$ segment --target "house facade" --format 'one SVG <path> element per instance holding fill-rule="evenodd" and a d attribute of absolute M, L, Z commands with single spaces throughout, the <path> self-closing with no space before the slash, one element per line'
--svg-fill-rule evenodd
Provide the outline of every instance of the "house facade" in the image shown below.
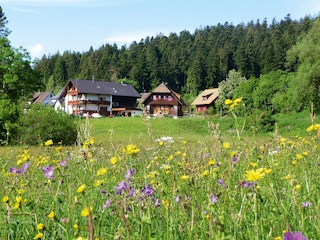
<path fill-rule="evenodd" d="M 87 80 L 70 80 L 62 91 L 60 98 L 64 98 L 64 108 L 67 113 L 77 115 L 98 113 L 105 116 L 116 115 L 122 115 L 131 116 L 136 107 L 136 102 L 140 95 L 131 85 L 114 82 L 110 82 Z"/>
<path fill-rule="evenodd" d="M 214 88 L 210 89 L 206 89 L 198 95 L 194 101 L 190 104 L 196 107 L 196 111 L 197 113 L 202 112 L 204 112 L 210 109 L 210 107 L 215 107 L 215 102 L 219 95 L 219 88 Z"/>
<path fill-rule="evenodd" d="M 182 116 L 183 114 L 182 107 L 186 105 L 185 104 L 182 99 L 180 95 L 169 88 L 168 88 L 166 84 L 162 83 L 160 85 L 155 88 L 152 92 L 143 94 L 140 102 L 143 104 L 144 108 L 144 113 L 147 115 L 161 116 L 165 115 L 172 116 Z"/>

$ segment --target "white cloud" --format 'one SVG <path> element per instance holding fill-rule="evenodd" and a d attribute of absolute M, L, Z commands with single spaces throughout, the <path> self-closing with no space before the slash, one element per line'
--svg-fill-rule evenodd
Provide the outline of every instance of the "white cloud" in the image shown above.
<path fill-rule="evenodd" d="M 31 58 L 40 58 L 43 54 L 43 52 L 44 48 L 42 44 L 38 43 L 33 45 L 29 47 L 28 46 L 28 50 L 31 56 Z"/>

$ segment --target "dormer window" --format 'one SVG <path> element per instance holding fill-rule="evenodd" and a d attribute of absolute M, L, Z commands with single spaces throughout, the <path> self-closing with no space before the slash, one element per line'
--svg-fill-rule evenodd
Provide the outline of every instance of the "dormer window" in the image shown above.
<path fill-rule="evenodd" d="M 209 98 L 206 96 L 202 96 L 202 100 L 207 100 Z"/>

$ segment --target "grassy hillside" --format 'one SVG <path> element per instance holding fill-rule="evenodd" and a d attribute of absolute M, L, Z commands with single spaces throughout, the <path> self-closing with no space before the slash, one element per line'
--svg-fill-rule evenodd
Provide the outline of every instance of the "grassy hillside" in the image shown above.
<path fill-rule="evenodd" d="M 237 138 L 234 120 L 232 117 L 217 118 L 181 118 L 177 119 L 167 118 L 155 118 L 147 119 L 138 117 L 130 118 L 116 117 L 118 118 L 112 118 L 90 119 L 90 123 L 92 127 L 91 133 L 97 142 L 106 143 L 111 141 L 114 143 L 144 142 L 148 139 L 154 140 L 160 137 L 167 136 L 192 142 L 205 141 L 209 139 L 210 137 L 208 122 L 219 124 L 220 133 L 226 138 Z M 306 128 L 311 125 L 311 120 L 309 114 L 305 112 L 301 113 L 287 114 L 278 114 L 274 116 L 276 123 L 276 127 L 275 131 L 266 133 L 256 133 L 250 125 L 251 123 L 249 119 L 239 119 L 240 125 L 242 128 L 244 122 L 246 127 L 243 131 L 240 131 L 240 136 L 247 139 L 253 137 L 261 139 L 264 139 L 272 136 L 275 132 L 282 136 L 307 136 Z"/>

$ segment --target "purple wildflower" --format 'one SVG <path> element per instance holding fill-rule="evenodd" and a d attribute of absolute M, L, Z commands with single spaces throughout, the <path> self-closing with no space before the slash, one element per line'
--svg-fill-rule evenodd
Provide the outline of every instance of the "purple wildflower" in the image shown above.
<path fill-rule="evenodd" d="M 218 202 L 218 196 L 214 195 L 215 194 L 210 194 L 210 201 L 211 203 L 215 203 Z"/>
<path fill-rule="evenodd" d="M 135 169 L 129 170 L 131 169 L 127 169 L 127 172 L 125 176 L 126 179 L 128 179 L 137 171 Z"/>
<path fill-rule="evenodd" d="M 104 209 L 108 208 L 111 204 L 111 200 L 109 200 L 111 199 L 107 200 L 103 207 Z"/>
<path fill-rule="evenodd" d="M 10 168 L 10 171 L 11 173 L 24 174 L 27 170 L 30 165 L 30 163 L 25 163 L 27 164 L 23 164 L 21 170 L 16 167 L 14 167 Z"/>
<path fill-rule="evenodd" d="M 149 197 L 152 196 L 154 191 L 150 184 L 146 186 L 145 185 L 142 189 L 142 192 Z"/>
<path fill-rule="evenodd" d="M 180 194 L 179 196 L 178 194 L 176 198 L 175 197 L 175 202 L 179 202 L 181 198 Z"/>
<path fill-rule="evenodd" d="M 233 157 L 233 161 L 232 159 L 233 163 L 237 163 L 238 161 L 238 157 L 237 156 Z"/>
<path fill-rule="evenodd" d="M 319 161 L 317 165 L 318 165 L 319 168 L 320 166 L 320 162 Z"/>
<path fill-rule="evenodd" d="M 39 169 L 42 170 L 44 173 L 45 177 L 52 180 L 54 178 L 53 174 L 54 176 L 54 166 L 50 166 L 46 167 L 43 167 Z"/>
<path fill-rule="evenodd" d="M 107 192 L 106 191 L 102 189 L 103 190 L 100 190 L 101 195 L 102 194 L 106 194 Z"/>
<path fill-rule="evenodd" d="M 186 194 L 185 195 L 185 200 L 188 201 L 192 199 Z"/>
<path fill-rule="evenodd" d="M 160 199 L 156 199 L 154 204 L 156 207 L 160 207 L 161 204 Z"/>
<path fill-rule="evenodd" d="M 125 182 L 123 181 L 119 183 L 118 186 L 115 187 L 116 193 L 116 194 L 121 195 L 123 191 L 124 191 L 128 188 L 128 184 Z"/>
<path fill-rule="evenodd" d="M 136 191 L 131 185 L 130 187 L 129 190 L 130 188 L 129 196 L 132 197 L 135 195 Z"/>
<path fill-rule="evenodd" d="M 286 232 L 284 235 L 284 240 L 306 240 L 308 239 L 304 236 L 303 236 L 301 232 L 294 232 L 296 233 L 290 232 Z"/>
<path fill-rule="evenodd" d="M 241 181 L 241 186 L 244 188 L 254 188 L 255 187 L 255 183 L 253 182 L 249 182 L 243 181 L 242 183 Z"/>
<path fill-rule="evenodd" d="M 302 202 L 302 207 L 307 207 L 312 206 L 312 203 L 308 201 L 306 202 Z"/>
<path fill-rule="evenodd" d="M 219 179 L 217 183 L 222 186 L 224 187 L 225 185 L 225 183 L 223 179 Z"/>
<path fill-rule="evenodd" d="M 63 160 L 59 162 L 59 166 L 63 167 L 66 166 L 66 160 Z"/>

